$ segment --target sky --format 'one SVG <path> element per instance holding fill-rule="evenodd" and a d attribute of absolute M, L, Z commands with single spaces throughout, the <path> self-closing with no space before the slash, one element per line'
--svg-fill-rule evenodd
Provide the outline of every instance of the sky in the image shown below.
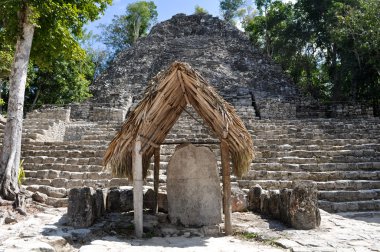
<path fill-rule="evenodd" d="M 184 13 L 188 15 L 194 13 L 195 8 L 196 4 L 205 9 L 210 14 L 214 16 L 220 16 L 219 4 L 220 0 L 153 0 L 153 1 L 157 7 L 158 16 L 157 21 L 160 22 L 169 19 L 174 15 L 180 13 Z M 93 34 L 99 34 L 101 31 L 97 28 L 99 24 L 110 24 L 114 15 L 120 15 L 125 13 L 127 5 L 131 3 L 136 2 L 136 0 L 113 0 L 113 4 L 106 9 L 103 16 L 99 19 L 86 25 L 85 27 L 87 31 L 92 31 Z M 248 5 L 252 5 L 253 0 L 248 0 L 247 3 Z M 294 2 L 296 0 L 282 0 L 285 1 L 290 1 Z M 102 44 L 97 43 L 98 47 Z"/>
<path fill-rule="evenodd" d="M 194 13 L 195 7 L 197 5 L 207 10 L 210 15 L 216 16 L 220 16 L 219 5 L 219 0 L 153 0 L 153 1 L 157 7 L 158 16 L 157 21 L 160 22 L 169 19 L 174 15 L 180 13 L 184 13 L 188 15 Z M 99 34 L 101 31 L 96 27 L 100 24 L 110 24 L 114 15 L 120 15 L 125 13 L 127 5 L 131 3 L 136 2 L 136 0 L 113 0 L 113 4 L 106 9 L 103 16 L 99 19 L 86 25 L 85 27 L 87 31 L 92 31 L 93 34 Z"/>

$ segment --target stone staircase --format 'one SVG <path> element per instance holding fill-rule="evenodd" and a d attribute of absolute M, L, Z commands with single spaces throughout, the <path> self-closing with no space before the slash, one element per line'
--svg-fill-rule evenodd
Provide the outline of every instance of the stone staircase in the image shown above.
<path fill-rule="evenodd" d="M 113 186 L 125 185 L 129 182 L 125 179 L 112 178 L 110 173 L 104 170 L 102 163 L 104 153 L 109 143 L 116 133 L 121 124 L 119 121 L 108 121 L 90 122 L 82 120 L 70 120 L 70 109 L 49 109 L 42 112 L 31 112 L 24 121 L 24 138 L 22 146 L 22 157 L 24 160 L 24 166 L 26 178 L 23 184 L 27 189 L 33 192 L 38 191 L 48 196 L 46 203 L 53 206 L 58 207 L 67 205 L 67 198 L 68 190 L 75 187 L 90 186 L 103 188 Z"/>
<path fill-rule="evenodd" d="M 28 190 L 42 192 L 53 198 L 56 191 L 62 192 L 62 200 L 51 199 L 50 204 L 56 206 L 64 205 L 67 200 L 67 190 L 75 187 L 90 186 L 103 188 L 113 186 L 128 185 L 127 179 L 122 179 L 112 178 L 110 173 L 104 170 L 102 163 L 103 156 L 108 144 L 116 133 L 116 128 L 121 123 L 113 122 L 107 124 L 101 123 L 95 123 L 77 122 L 71 125 L 67 128 L 78 128 L 82 134 L 80 138 L 76 140 L 64 140 L 60 142 L 29 142 L 23 144 L 23 150 L 24 164 L 26 175 L 26 180 L 24 183 Z"/>
<path fill-rule="evenodd" d="M 380 211 L 380 118 L 352 119 L 309 119 L 287 120 L 260 120 L 256 118 L 253 107 L 242 106 L 235 108 L 251 133 L 254 141 L 256 156 L 247 175 L 242 178 L 232 177 L 232 184 L 245 190 L 259 183 L 264 189 L 277 189 L 290 187 L 293 180 L 315 180 L 318 186 L 320 208 L 330 212 L 365 211 Z M 53 206 L 65 206 L 67 202 L 67 192 L 70 188 L 82 186 L 105 187 L 128 185 L 128 180 L 121 178 L 112 178 L 110 174 L 102 168 L 102 159 L 106 148 L 120 126 L 120 121 L 101 120 L 97 122 L 72 119 L 67 109 L 49 109 L 44 111 L 30 113 L 24 121 L 24 138 L 22 148 L 26 178 L 24 185 L 28 190 L 42 192 L 48 196 L 46 203 Z M 170 132 L 161 148 L 160 187 L 165 188 L 167 164 L 178 143 L 188 142 L 209 146 L 215 153 L 220 166 L 219 142 L 192 109 L 188 108 L 181 116 Z M 146 185 L 153 185 L 153 179 L 150 174 L 146 180 Z M 0 135 L 4 126 L 0 125 Z"/>
<path fill-rule="evenodd" d="M 237 107 L 237 112 L 244 121 L 254 140 L 256 156 L 247 175 L 242 178 L 232 178 L 233 184 L 243 189 L 248 189 L 257 184 L 261 185 L 264 189 L 272 189 L 291 188 L 293 180 L 312 180 L 317 182 L 319 193 L 319 203 L 321 208 L 330 212 L 365 211 L 380 211 L 380 122 L 379 118 L 363 119 L 313 119 L 291 120 L 256 120 L 253 108 Z M 161 146 L 161 166 L 160 181 L 166 181 L 165 168 L 174 151 L 175 145 L 169 144 L 188 141 L 205 144 L 215 152 L 219 163 L 220 159 L 219 146 L 218 142 L 207 129 L 191 117 L 185 116 L 178 121 L 166 139 L 167 145 Z M 151 175 L 147 181 L 152 184 Z"/>
<path fill-rule="evenodd" d="M 267 189 L 274 189 L 290 187 L 293 180 L 316 180 L 319 192 L 319 206 L 329 212 L 364 211 L 380 211 L 380 121 L 376 119 L 353 119 L 349 120 L 329 119 L 308 120 L 276 121 L 259 121 L 247 126 L 253 135 L 257 155 L 247 176 L 236 181 L 240 187 L 245 188 L 258 184 Z"/>

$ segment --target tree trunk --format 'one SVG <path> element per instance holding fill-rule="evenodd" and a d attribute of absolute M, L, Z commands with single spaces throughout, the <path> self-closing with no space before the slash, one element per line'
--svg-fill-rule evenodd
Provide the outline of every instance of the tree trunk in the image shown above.
<path fill-rule="evenodd" d="M 21 153 L 21 141 L 22 133 L 23 111 L 27 71 L 30 54 L 34 32 L 34 26 L 30 21 L 31 11 L 25 3 L 19 12 L 20 28 L 20 32 L 16 46 L 14 60 L 12 66 L 10 80 L 10 85 L 8 105 L 8 116 L 4 131 L 3 150 L 0 158 L 0 194 L 4 199 L 14 200 L 19 191 L 18 176 Z"/>
<path fill-rule="evenodd" d="M 1 78 L 0 81 L 0 100 L 1 102 L 2 96 L 3 85 L 3 81 Z M 1 114 L 2 114 L 3 107 L 0 102 L 0 115 Z"/>

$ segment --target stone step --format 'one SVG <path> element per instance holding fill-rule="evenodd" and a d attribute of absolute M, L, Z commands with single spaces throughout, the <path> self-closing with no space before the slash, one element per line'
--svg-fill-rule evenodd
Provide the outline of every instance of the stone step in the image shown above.
<path fill-rule="evenodd" d="M 101 141 L 107 140 L 111 141 L 113 139 L 114 135 L 115 134 L 109 135 L 102 135 L 94 134 L 92 135 L 83 135 L 81 138 L 81 140 L 103 140 Z"/>
<path fill-rule="evenodd" d="M 53 164 L 24 164 L 24 167 L 25 171 L 29 171 L 50 170 L 63 171 L 72 172 L 102 172 L 104 168 L 102 165 L 72 165 L 59 163 L 55 163 Z"/>
<path fill-rule="evenodd" d="M 38 157 L 46 157 L 57 158 L 61 157 L 68 158 L 99 158 L 104 156 L 105 151 L 103 150 L 80 150 L 76 149 L 66 150 L 51 150 L 47 149 L 45 150 L 24 150 L 22 156 L 26 159 L 30 158 L 31 159 Z"/>
<path fill-rule="evenodd" d="M 296 171 L 283 171 L 285 170 L 278 171 L 256 170 L 250 170 L 246 176 L 243 176 L 243 179 L 248 180 L 265 180 L 263 179 L 272 180 L 309 180 L 318 181 L 341 180 L 380 180 L 380 170 L 374 171 L 340 171 L 318 172 Z"/>
<path fill-rule="evenodd" d="M 358 211 L 354 212 L 345 212 L 339 213 L 339 215 L 345 218 L 359 219 L 359 220 L 363 218 L 380 218 L 380 211 L 365 211 L 363 212 Z"/>
<path fill-rule="evenodd" d="M 286 171 L 301 171 L 316 172 L 339 171 L 360 171 L 358 170 L 369 171 L 380 170 L 380 161 L 374 162 L 369 162 L 347 163 L 318 163 L 314 162 L 306 163 L 289 163 L 269 162 L 265 162 L 259 163 L 254 160 L 250 167 L 250 170 L 256 170 L 279 171 L 281 170 Z"/>
<path fill-rule="evenodd" d="M 23 183 L 27 187 L 33 185 L 42 186 L 42 185 L 59 188 L 65 188 L 68 190 L 72 188 L 82 187 L 86 187 L 103 188 L 129 185 L 128 179 L 124 178 L 101 179 L 97 179 L 93 180 L 89 179 L 68 179 L 64 178 L 48 179 L 28 178 L 27 176 Z"/>
<path fill-rule="evenodd" d="M 319 200 L 318 203 L 319 207 L 324 210 L 331 213 L 342 212 L 363 211 L 380 211 L 380 200 L 365 200 L 361 201 L 343 202 L 334 202 L 322 200 Z"/>
<path fill-rule="evenodd" d="M 265 158 L 256 157 L 253 161 L 253 163 L 285 163 L 298 164 L 321 163 L 362 163 L 375 162 L 379 161 L 379 157 L 377 156 L 354 156 L 350 155 L 352 156 L 339 156 L 331 157 L 327 156 L 311 157 L 305 158 L 307 157 L 287 156 L 283 157 Z"/>
<path fill-rule="evenodd" d="M 73 179 L 89 179 L 93 180 L 102 179 L 112 179 L 112 176 L 110 172 L 74 172 L 55 170 L 50 170 L 40 170 L 34 171 L 26 170 L 25 172 L 25 176 L 29 178 L 46 179 L 54 179 L 58 178 Z"/>
<path fill-rule="evenodd" d="M 348 151 L 365 150 L 369 149 L 370 150 L 380 151 L 380 144 L 372 143 L 374 144 L 361 144 L 357 145 L 353 144 L 341 145 L 292 145 L 288 144 L 280 145 L 269 145 L 271 146 L 263 145 L 255 145 L 254 147 L 256 152 L 269 151 L 343 151 L 347 150 Z"/>
<path fill-rule="evenodd" d="M 380 150 L 378 151 L 373 149 L 369 149 L 351 150 L 331 150 L 327 151 L 321 150 L 314 150 L 310 151 L 306 150 L 279 151 L 266 150 L 264 151 L 256 151 L 256 157 L 261 158 L 270 158 L 293 157 L 307 158 L 320 157 L 329 157 L 333 158 L 350 157 L 380 157 Z"/>
<path fill-rule="evenodd" d="M 328 191 L 335 190 L 365 190 L 380 189 L 380 180 L 335 180 L 333 181 L 316 181 L 318 190 L 324 190 Z M 258 184 L 264 189 L 275 189 L 292 188 L 292 180 L 247 180 L 237 179 L 236 182 L 240 188 L 248 189 Z"/>
<path fill-rule="evenodd" d="M 380 200 L 380 189 L 371 189 L 373 190 L 369 190 L 347 191 L 343 190 L 335 191 L 319 191 L 318 195 L 318 199 L 333 202 L 341 202 L 352 201 L 373 200 Z"/>
<path fill-rule="evenodd" d="M 108 145 L 83 145 L 79 143 L 73 142 L 53 146 L 51 145 L 34 145 L 42 142 L 32 142 L 34 143 L 23 144 L 22 149 L 23 147 L 22 154 L 25 155 L 36 154 L 37 151 L 64 151 L 71 150 L 90 151 L 105 151 Z"/>
<path fill-rule="evenodd" d="M 22 146 L 24 150 L 31 150 L 35 148 L 40 149 L 47 149 L 45 148 L 54 149 L 60 149 L 64 150 L 68 146 L 70 149 L 72 145 L 73 146 L 81 148 L 99 148 L 106 149 L 110 141 L 104 140 L 80 140 L 76 141 L 72 141 L 52 142 L 40 142 L 26 143 Z"/>
<path fill-rule="evenodd" d="M 55 198 L 64 198 L 68 196 L 68 191 L 66 188 L 62 188 L 54 187 L 46 185 L 31 185 L 27 186 L 22 186 L 27 190 L 32 192 L 36 192 L 37 191 L 45 194 L 50 197 Z"/>
<path fill-rule="evenodd" d="M 307 145 L 320 145 L 337 146 L 350 145 L 373 144 L 378 144 L 380 139 L 374 138 L 349 139 L 329 139 L 331 140 L 323 139 L 303 139 L 297 138 L 279 139 L 275 138 L 261 139 L 253 138 L 253 142 L 254 146 L 259 146 L 282 145 L 287 145 L 285 144 L 302 146 Z"/>
<path fill-rule="evenodd" d="M 26 167 L 29 165 L 41 164 L 48 165 L 62 164 L 69 165 L 102 165 L 103 161 L 103 157 L 75 158 L 69 158 L 63 157 L 59 158 L 55 158 L 54 155 L 50 155 L 52 156 L 31 156 L 24 158 L 24 166 Z"/>

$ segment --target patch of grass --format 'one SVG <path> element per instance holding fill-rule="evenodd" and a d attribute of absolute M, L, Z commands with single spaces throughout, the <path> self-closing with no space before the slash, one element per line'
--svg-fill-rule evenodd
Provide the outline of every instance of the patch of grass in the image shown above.
<path fill-rule="evenodd" d="M 255 239 L 255 240 L 258 239 L 259 235 L 256 233 L 242 232 L 244 233 L 240 233 L 237 235 L 244 239 L 250 240 Z"/>
<path fill-rule="evenodd" d="M 233 235 L 241 239 L 246 240 L 252 240 L 263 243 L 263 244 L 275 247 L 279 247 L 277 243 L 276 242 L 276 238 L 265 238 L 261 236 L 261 235 L 257 233 L 245 232 L 237 232 Z"/>
<path fill-rule="evenodd" d="M 25 179 L 25 173 L 23 165 L 24 160 L 23 158 L 20 162 L 19 167 L 18 179 L 18 183 L 20 186 Z"/>

